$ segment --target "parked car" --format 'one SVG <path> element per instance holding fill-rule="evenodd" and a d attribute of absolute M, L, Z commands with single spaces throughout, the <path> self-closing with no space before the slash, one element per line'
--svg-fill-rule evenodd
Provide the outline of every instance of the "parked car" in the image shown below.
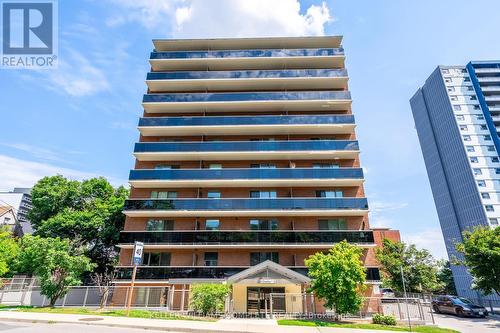
<path fill-rule="evenodd" d="M 466 317 L 464 316 L 475 317 L 485 317 L 489 314 L 485 307 L 475 304 L 466 298 L 446 295 L 447 296 L 440 296 L 435 300 L 432 301 L 432 307 L 435 313 L 445 313 L 454 314 L 460 317 Z"/>
<path fill-rule="evenodd" d="M 382 288 L 380 291 L 382 295 L 383 298 L 394 298 L 395 296 L 395 294 L 393 290 L 389 288 Z"/>

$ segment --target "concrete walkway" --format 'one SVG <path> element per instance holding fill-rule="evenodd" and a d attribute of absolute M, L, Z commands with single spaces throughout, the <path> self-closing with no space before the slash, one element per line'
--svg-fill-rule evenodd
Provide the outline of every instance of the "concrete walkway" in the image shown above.
<path fill-rule="evenodd" d="M 216 322 L 211 322 L 176 320 L 169 320 L 134 318 L 102 316 L 84 315 L 59 314 L 9 311 L 0 311 L 0 321 L 9 322 L 51 323 L 80 324 L 112 327 L 131 328 L 135 328 L 173 332 L 214 333 L 311 333 L 331 333 L 335 332 L 356 333 L 383 333 L 388 331 L 357 329 L 315 327 L 279 326 L 275 320 L 244 319 L 224 320 L 220 320 Z"/>

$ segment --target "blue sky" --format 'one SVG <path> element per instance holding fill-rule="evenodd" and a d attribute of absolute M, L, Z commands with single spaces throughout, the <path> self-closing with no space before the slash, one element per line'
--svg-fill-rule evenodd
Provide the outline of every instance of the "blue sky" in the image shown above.
<path fill-rule="evenodd" d="M 31 185 L 42 176 L 58 173 L 78 179 L 99 175 L 107 176 L 115 184 L 126 183 L 129 170 L 133 167 L 132 148 L 138 137 L 136 127 L 141 111 L 140 100 L 146 88 L 144 82 L 153 38 L 307 35 L 330 34 L 344 36 L 354 113 L 358 124 L 357 132 L 362 150 L 362 163 L 366 170 L 366 188 L 371 210 L 371 224 L 401 229 L 403 239 L 430 249 L 438 257 L 445 256 L 439 225 L 409 106 L 408 99 L 438 64 L 463 65 L 472 59 L 483 60 L 499 58 L 500 2 L 483 0 L 474 2 L 454 0 L 385 1 L 357 0 L 308 1 L 286 0 L 172 0 L 168 1 L 136 0 L 63 1 L 59 2 L 59 67 L 56 71 L 0 70 L 2 132 L 0 136 L 0 189 Z"/>

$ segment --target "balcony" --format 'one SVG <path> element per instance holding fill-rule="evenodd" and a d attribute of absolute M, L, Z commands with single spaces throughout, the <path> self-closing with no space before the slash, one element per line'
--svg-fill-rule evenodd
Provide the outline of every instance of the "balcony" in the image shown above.
<path fill-rule="evenodd" d="M 134 241 L 145 242 L 145 249 L 176 248 L 223 248 L 227 247 L 242 248 L 319 248 L 328 249 L 335 243 L 341 242 L 343 240 L 363 246 L 374 246 L 373 232 L 368 230 L 366 231 L 211 231 L 199 230 L 193 231 L 175 230 L 177 231 L 147 232 L 122 232 L 120 235 L 120 248 L 133 248 Z"/>
<path fill-rule="evenodd" d="M 218 187 L 285 186 L 358 186 L 364 182 L 362 168 L 290 168 L 268 169 L 248 168 L 246 169 L 173 169 L 155 170 L 147 169 L 131 170 L 129 180 L 132 187 L 140 188 Z"/>
<path fill-rule="evenodd" d="M 196 91 L 248 91 L 271 90 L 295 90 L 306 89 L 315 90 L 342 89 L 346 88 L 348 78 L 346 69 L 321 69 L 291 70 L 282 69 L 280 70 L 257 70 L 235 71 L 199 71 L 177 72 L 151 72 L 147 74 L 146 82 L 150 91 L 155 92 Z"/>
<path fill-rule="evenodd" d="M 477 78 L 480 83 L 487 83 L 496 82 L 500 82 L 500 76 L 496 77 L 479 77 Z"/>
<path fill-rule="evenodd" d="M 131 217 L 174 217 L 178 216 L 187 217 L 202 217 L 245 216 L 259 217 L 264 216 L 365 216 L 368 211 L 368 204 L 366 198 L 267 198 L 263 199 L 251 198 L 217 199 L 197 198 L 191 199 L 133 199 L 125 201 L 124 214 Z"/>
<path fill-rule="evenodd" d="M 143 136 L 163 136 L 186 135 L 243 135 L 247 134 L 258 135 L 281 134 L 347 134 L 352 132 L 355 127 L 354 115 L 321 115 L 301 116 L 303 115 L 291 116 L 281 115 L 279 116 L 221 116 L 199 117 L 151 117 L 141 118 L 139 122 L 139 130 Z"/>
<path fill-rule="evenodd" d="M 139 280 L 163 280 L 184 279 L 188 280 L 201 279 L 218 279 L 222 280 L 227 278 L 248 268 L 250 266 L 223 267 L 187 266 L 189 267 L 169 266 L 158 267 L 146 266 L 138 266 L 136 277 Z M 132 273 L 132 267 L 118 267 L 116 270 L 117 273 L 116 280 L 130 280 Z M 379 281 L 380 277 L 379 268 L 367 267 L 366 270 L 366 277 L 367 281 Z M 295 266 L 286 267 L 307 276 L 308 271 L 307 267 Z"/>
<path fill-rule="evenodd" d="M 207 111 L 278 111 L 287 110 L 291 111 L 304 110 L 310 111 L 327 110 L 347 110 L 351 103 L 351 97 L 349 91 L 304 91 L 296 92 L 276 91 L 274 92 L 202 93 L 181 93 L 159 94 L 148 94 L 144 95 L 142 104 L 146 112 L 151 113 L 186 112 Z"/>
<path fill-rule="evenodd" d="M 262 49 L 209 50 L 202 50 L 188 51 L 182 50 L 161 52 L 152 52 L 149 60 L 153 71 L 182 70 L 197 70 L 201 71 L 212 70 L 265 69 L 281 69 L 285 68 L 292 69 L 323 68 L 340 68 L 344 67 L 344 50 L 340 48 L 325 47 L 327 48 L 308 48 L 284 49 L 280 48 Z"/>
<path fill-rule="evenodd" d="M 500 96 L 498 95 L 492 95 L 488 96 L 485 96 L 485 99 L 487 102 L 492 101 L 500 101 Z"/>
<path fill-rule="evenodd" d="M 261 160 L 269 158 L 276 159 L 296 159 L 355 158 L 359 153 L 359 149 L 358 142 L 353 140 L 311 140 L 307 141 L 223 141 L 201 142 L 142 142 L 135 144 L 134 155 L 139 161 L 155 161 L 168 160 L 172 161 L 205 160 L 253 160 L 257 159 Z"/>

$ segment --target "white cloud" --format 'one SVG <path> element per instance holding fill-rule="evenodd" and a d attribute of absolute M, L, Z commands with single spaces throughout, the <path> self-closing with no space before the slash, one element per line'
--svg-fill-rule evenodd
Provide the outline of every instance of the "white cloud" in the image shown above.
<path fill-rule="evenodd" d="M 419 248 L 423 248 L 429 250 L 432 255 L 437 259 L 448 259 L 445 245 L 441 230 L 438 228 L 431 228 L 412 233 L 407 232 L 402 235 L 402 239 L 405 243 L 409 243 L 414 244 Z"/>
<path fill-rule="evenodd" d="M 386 215 L 388 214 L 386 213 L 397 210 L 402 209 L 408 206 L 408 203 L 387 202 L 379 201 L 369 201 L 370 217 L 370 227 L 390 227 L 394 228 L 398 226 L 398 221 L 395 221 Z"/>
<path fill-rule="evenodd" d="M 138 22 L 160 34 L 170 35 L 186 38 L 219 37 L 279 36 L 324 35 L 326 25 L 333 20 L 326 2 L 322 2 L 318 5 L 310 5 L 305 12 L 301 10 L 301 3 L 296 0 L 219 0 L 215 1 L 201 0 L 109 0 L 118 6 L 123 8 L 123 11 L 115 11 L 115 15 L 107 20 L 108 26 L 114 26 L 132 21 Z"/>
<path fill-rule="evenodd" d="M 21 143 L 0 143 L 0 145 L 11 148 L 30 153 L 34 157 L 38 159 L 46 160 L 59 161 L 64 161 L 59 155 L 59 154 L 54 151 L 50 149 L 38 147 L 32 145 Z"/>

